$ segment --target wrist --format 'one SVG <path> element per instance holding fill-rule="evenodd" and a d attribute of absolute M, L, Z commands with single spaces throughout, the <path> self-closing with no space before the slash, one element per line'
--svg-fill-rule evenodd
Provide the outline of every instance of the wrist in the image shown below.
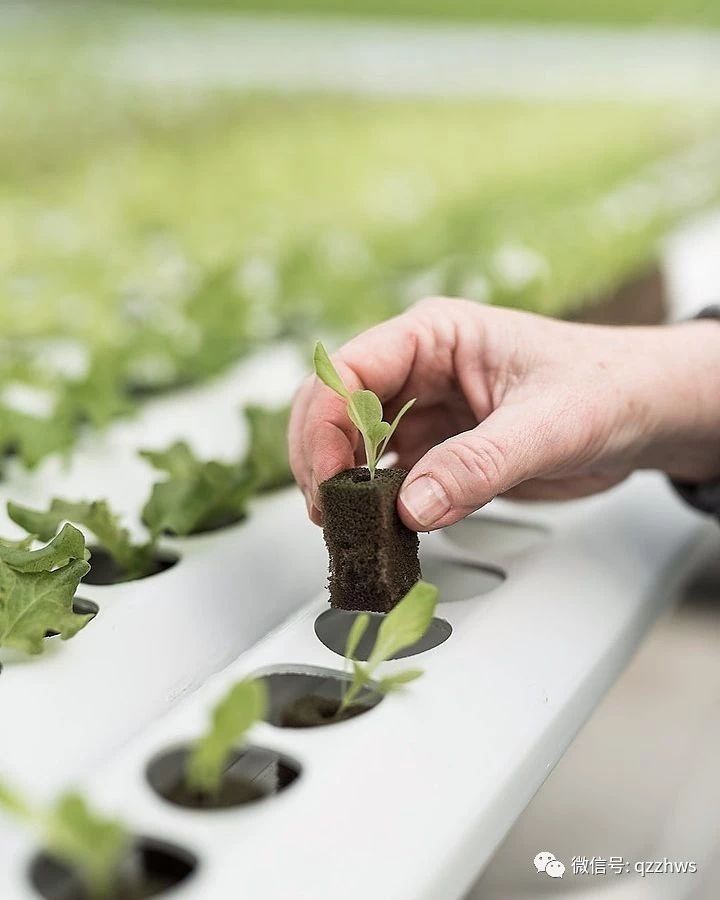
<path fill-rule="evenodd" d="M 679 481 L 696 483 L 720 477 L 720 321 L 705 319 L 654 329 L 651 370 L 642 380 L 641 388 L 647 408 L 652 409 L 650 439 L 640 454 L 639 467 L 660 469 Z"/>

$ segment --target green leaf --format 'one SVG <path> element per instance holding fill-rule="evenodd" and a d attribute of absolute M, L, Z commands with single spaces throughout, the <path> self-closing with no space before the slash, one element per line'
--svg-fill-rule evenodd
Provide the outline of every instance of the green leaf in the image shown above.
<path fill-rule="evenodd" d="M 421 677 L 424 673 L 422 669 L 410 669 L 382 678 L 378 683 L 378 688 L 381 693 L 388 693 L 398 689 L 407 684 Z"/>
<path fill-rule="evenodd" d="M 250 405 L 243 410 L 249 429 L 249 442 L 244 464 L 251 473 L 255 492 L 260 493 L 277 489 L 291 483 L 293 479 L 289 464 L 287 444 L 287 434 L 290 412 L 290 407 L 286 406 L 276 409 L 268 409 L 262 406 Z"/>
<path fill-rule="evenodd" d="M 86 559 L 85 540 L 83 534 L 71 525 L 67 523 L 62 529 L 58 535 L 44 547 L 35 551 L 30 550 L 28 545 L 32 543 L 32 536 L 22 542 L 7 542 L 0 539 L 0 560 L 18 572 L 34 572 L 49 571 L 67 564 L 71 559 Z"/>
<path fill-rule="evenodd" d="M 348 405 L 348 414 L 351 420 L 360 432 L 363 438 L 368 468 L 374 477 L 377 461 L 377 449 L 387 433 L 388 425 L 382 421 L 382 406 L 380 400 L 373 392 L 366 390 L 359 390 L 352 393 Z"/>
<path fill-rule="evenodd" d="M 163 452 L 141 451 L 140 455 L 147 459 L 156 467 L 167 472 L 170 477 L 165 481 L 154 484 L 150 498 L 143 509 L 142 518 L 154 537 L 164 533 L 187 535 L 206 531 L 239 521 L 245 517 L 247 505 L 253 490 L 253 477 L 246 467 L 213 461 L 205 462 L 198 460 L 187 444 L 179 442 Z"/>
<path fill-rule="evenodd" d="M 350 399 L 350 394 L 332 363 L 326 350 L 321 342 L 317 342 L 314 351 L 314 366 L 315 372 L 321 381 L 345 399 Z"/>
<path fill-rule="evenodd" d="M 47 853 L 63 861 L 76 871 L 85 886 L 90 900 L 101 900 L 116 895 L 119 867 L 131 845 L 130 834 L 121 822 L 101 816 L 90 809 L 83 797 L 75 792 L 67 792 L 59 798 L 49 810 L 36 810 L 17 792 L 0 781 L 0 808 L 12 816 L 23 821 L 39 833 L 42 844 Z"/>
<path fill-rule="evenodd" d="M 11 519 L 31 533 L 36 534 L 43 540 L 50 540 L 57 532 L 63 522 L 69 522 L 86 528 L 115 561 L 127 579 L 143 576 L 152 571 L 154 543 L 134 544 L 128 531 L 121 526 L 119 519 L 110 509 L 106 501 L 87 501 L 73 502 L 55 498 L 46 512 L 33 510 L 13 503 L 8 503 L 8 513 Z"/>
<path fill-rule="evenodd" d="M 6 562 L 0 562 L 0 646 L 12 647 L 26 653 L 35 655 L 43 652 L 45 635 L 49 631 L 57 632 L 63 640 L 71 639 L 93 616 L 75 614 L 72 609 L 73 598 L 80 582 L 91 566 L 83 559 L 76 559 L 55 570 L 21 571 L 11 568 Z"/>
<path fill-rule="evenodd" d="M 315 347 L 314 360 L 316 374 L 323 382 L 346 400 L 348 416 L 360 433 L 363 439 L 367 463 L 372 478 L 374 478 L 378 460 L 403 416 L 414 403 L 414 399 L 407 402 L 399 412 L 392 424 L 383 421 L 383 413 L 381 401 L 372 391 L 365 389 L 349 392 L 340 378 L 322 344 L 318 342 Z"/>
<path fill-rule="evenodd" d="M 358 626 L 361 616 L 354 622 L 348 637 L 345 656 L 352 662 L 353 680 L 345 692 L 335 717 L 339 717 L 355 701 L 362 690 L 372 679 L 378 667 L 401 650 L 417 642 L 425 634 L 433 617 L 437 601 L 438 589 L 429 583 L 420 581 L 412 588 L 390 613 L 383 617 L 373 649 L 365 667 L 352 658 L 367 625 Z M 420 676 L 422 670 L 409 670 L 384 679 L 378 686 L 378 690 L 385 692 Z M 360 637 L 353 633 L 357 625 Z"/>
<path fill-rule="evenodd" d="M 33 811 L 23 798 L 6 784 L 0 781 L 0 808 L 4 809 L 7 813 L 17 818 L 28 820 L 32 820 L 33 815 Z"/>
<path fill-rule="evenodd" d="M 75 868 L 85 883 L 92 899 L 112 896 L 115 892 L 120 864 L 130 847 L 130 837 L 124 825 L 119 821 L 103 817 L 91 810 L 82 796 L 73 792 L 68 792 L 60 797 L 46 819 L 46 850 Z"/>
<path fill-rule="evenodd" d="M 182 479 L 193 476 L 198 466 L 198 461 L 195 455 L 187 443 L 180 441 L 173 444 L 167 449 L 163 451 L 141 450 L 138 454 L 147 460 L 157 469 L 165 472 L 174 478 Z"/>
<path fill-rule="evenodd" d="M 0 408 L 0 444 L 4 450 L 16 453 L 26 467 L 33 469 L 46 457 L 54 453 L 66 451 L 71 447 L 76 435 L 76 430 L 72 422 L 59 412 L 48 418 L 41 418 L 6 408 Z"/>
<path fill-rule="evenodd" d="M 186 780 L 188 788 L 200 794 L 216 794 L 221 785 L 224 765 L 233 748 L 242 743 L 245 734 L 253 724 L 265 715 L 267 700 L 265 683 L 260 680 L 248 679 L 237 683 L 212 711 L 210 729 L 196 744 L 188 760 L 186 770 Z"/>
<path fill-rule="evenodd" d="M 353 660 L 359 643 L 366 631 L 370 621 L 370 616 L 366 613 L 362 613 L 355 618 L 348 634 L 344 655 L 346 659 Z"/>
<path fill-rule="evenodd" d="M 389 427 L 383 443 L 378 453 L 378 456 L 382 456 L 400 421 L 407 411 L 413 406 L 416 401 L 416 397 L 406 402 L 397 415 Z"/>
<path fill-rule="evenodd" d="M 242 520 L 247 514 L 247 504 L 254 495 L 280 487 L 292 480 L 288 460 L 286 434 L 290 407 L 273 410 L 258 406 L 249 406 L 244 410 L 249 430 L 249 444 L 245 458 L 236 464 L 200 460 L 185 442 L 177 442 L 164 451 L 141 451 L 140 455 L 169 476 L 167 480 L 155 484 L 142 513 L 143 521 L 155 537 L 163 533 L 186 535 L 212 530 Z"/>
<path fill-rule="evenodd" d="M 381 663 L 388 660 L 401 650 L 419 641 L 425 633 L 431 622 L 436 608 L 438 590 L 435 586 L 423 581 L 418 581 L 392 611 L 385 616 L 380 626 L 376 642 L 368 662 L 371 673 Z"/>

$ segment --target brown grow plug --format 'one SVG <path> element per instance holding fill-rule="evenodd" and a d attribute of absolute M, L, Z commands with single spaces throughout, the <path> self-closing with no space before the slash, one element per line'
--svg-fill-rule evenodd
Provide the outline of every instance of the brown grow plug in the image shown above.
<path fill-rule="evenodd" d="M 407 472 L 399 469 L 377 470 L 377 461 L 384 451 L 401 418 L 415 401 L 409 400 L 391 424 L 383 421 L 381 401 L 371 391 L 361 390 L 350 393 L 334 368 L 322 344 L 317 343 L 315 354 L 315 370 L 319 378 L 347 401 L 349 417 L 363 437 L 368 467 L 361 467 L 342 472 L 320 485 L 319 494 L 324 520 L 324 535 L 330 558 L 330 604 L 337 608 L 388 613 L 422 576 L 418 556 L 419 538 L 401 522 L 396 510 L 397 495 Z"/>
<path fill-rule="evenodd" d="M 320 498 L 324 519 L 324 535 L 330 558 L 329 588 L 331 605 L 343 609 L 388 613 L 421 577 L 418 555 L 418 535 L 403 524 L 396 511 L 396 499 L 406 473 L 400 469 L 378 470 L 372 480 L 368 469 L 363 467 L 342 472 L 320 485 Z"/>

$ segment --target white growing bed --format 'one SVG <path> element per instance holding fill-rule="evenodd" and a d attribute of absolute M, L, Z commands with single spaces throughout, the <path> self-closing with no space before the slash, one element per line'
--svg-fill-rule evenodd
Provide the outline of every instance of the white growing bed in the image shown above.
<path fill-rule="evenodd" d="M 0 773 L 40 799 L 73 782 L 100 806 L 123 816 L 139 832 L 176 842 L 198 856 L 199 868 L 172 896 L 220 900 L 239 895 L 268 900 L 381 897 L 385 900 L 450 900 L 466 890 L 617 675 L 694 560 L 701 530 L 698 518 L 682 506 L 661 478 L 646 473 L 603 496 L 561 505 L 520 506 L 497 502 L 466 522 L 422 540 L 423 565 L 444 596 L 437 613 L 454 628 L 447 642 L 410 661 L 425 668 L 425 677 L 361 717 L 328 727 L 296 731 L 262 724 L 253 731 L 252 742 L 283 752 L 301 763 L 302 777 L 284 793 L 245 808 L 206 812 L 180 810 L 157 797 L 144 779 L 147 763 L 160 752 L 197 736 L 213 703 L 240 677 L 272 667 L 338 667 L 341 660 L 316 638 L 312 624 L 327 604 L 322 588 L 326 562 L 320 532 L 306 521 L 303 502 L 293 490 L 258 501 L 248 522 L 212 535 L 167 543 L 182 556 L 179 565 L 158 576 L 125 585 L 81 588 L 81 595 L 100 604 L 99 616 L 71 642 L 52 641 L 46 656 L 26 662 L 7 660 L 0 678 Z M 156 474 L 134 456 L 138 446 L 158 447 L 185 436 L 202 455 L 233 457 L 242 440 L 230 410 L 244 401 L 278 402 L 287 398 L 303 368 L 291 350 L 279 348 L 251 360 L 217 383 L 148 405 L 139 417 L 83 444 L 66 471 L 54 461 L 32 476 L 13 473 L 2 496 L 39 506 L 53 495 L 108 498 L 119 508 L 135 515 Z M 3 821 L 0 825 L 0 898 L 19 900 L 35 897 L 25 877 L 33 841 Z"/>

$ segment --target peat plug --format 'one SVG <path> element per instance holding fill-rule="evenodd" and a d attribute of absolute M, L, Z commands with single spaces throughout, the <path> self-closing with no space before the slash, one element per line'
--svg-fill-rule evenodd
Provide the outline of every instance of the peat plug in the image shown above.
<path fill-rule="evenodd" d="M 399 469 L 378 470 L 377 465 L 402 418 L 415 402 L 412 398 L 404 404 L 391 423 L 384 421 L 381 401 L 372 391 L 365 389 L 349 391 L 333 364 L 322 344 L 315 346 L 314 365 L 316 374 L 321 381 L 346 401 L 348 417 L 362 437 L 368 468 L 354 468 L 338 474 L 321 485 L 319 490 L 325 525 L 324 534 L 330 557 L 329 586 L 332 606 L 350 610 L 360 610 L 388 613 L 421 577 L 418 555 L 418 539 L 416 534 L 405 527 L 396 512 L 396 500 L 406 472 Z"/>
<path fill-rule="evenodd" d="M 377 470 L 373 479 L 368 469 L 363 467 L 342 472 L 322 484 L 319 489 L 324 521 L 324 535 L 330 558 L 329 588 L 331 605 L 343 609 L 388 613 L 421 577 L 418 555 L 418 535 L 403 524 L 396 511 L 396 499 L 406 472 L 399 469 Z"/>

